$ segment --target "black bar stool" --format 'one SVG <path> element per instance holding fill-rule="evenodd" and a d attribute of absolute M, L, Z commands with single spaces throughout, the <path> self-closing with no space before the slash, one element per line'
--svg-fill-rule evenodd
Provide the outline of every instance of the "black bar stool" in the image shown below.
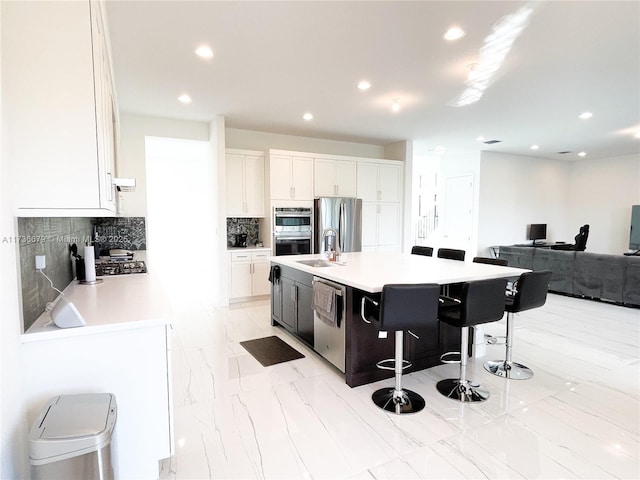
<path fill-rule="evenodd" d="M 468 379 L 466 370 L 468 362 L 468 349 L 469 327 L 475 325 L 497 321 L 503 317 L 505 308 L 504 300 L 507 279 L 493 279 L 462 283 L 461 303 L 457 306 L 440 308 L 439 320 L 461 329 L 460 368 L 459 378 L 444 379 L 437 383 L 437 389 L 443 396 L 462 402 L 480 402 L 489 399 L 489 392 L 480 385 Z M 444 354 L 442 358 L 449 354 Z"/>
<path fill-rule="evenodd" d="M 546 302 L 549 280 L 553 272 L 546 270 L 532 272 L 523 273 L 515 284 L 515 294 L 508 293 L 505 299 L 505 309 L 507 313 L 506 352 L 504 360 L 490 361 L 485 362 L 484 369 L 495 375 L 512 379 L 530 379 L 533 375 L 533 371 L 524 365 L 512 361 L 513 327 L 514 314 L 523 311 L 543 306 Z"/>
<path fill-rule="evenodd" d="M 438 258 L 455 260 L 460 261 L 465 261 L 465 252 L 464 250 L 445 248 L 439 248 L 437 254 Z"/>
<path fill-rule="evenodd" d="M 411 255 L 412 254 L 427 256 L 432 256 L 433 252 L 433 248 L 432 247 L 424 246 L 413 246 L 411 251 Z"/>
<path fill-rule="evenodd" d="M 403 358 L 404 330 L 422 327 L 425 323 L 437 320 L 438 310 L 438 300 L 440 288 L 438 284 L 390 284 L 384 286 L 379 304 L 366 296 L 362 298 L 361 309 L 361 316 L 365 322 L 370 323 L 365 313 L 366 301 L 380 307 L 380 331 L 395 331 L 395 358 L 379 361 L 377 367 L 395 371 L 395 386 L 380 389 L 373 393 L 372 399 L 375 404 L 386 411 L 397 414 L 415 413 L 423 409 L 425 405 L 425 401 L 418 393 L 402 388 L 402 370 L 412 365 Z"/>
<path fill-rule="evenodd" d="M 508 266 L 508 261 L 505 259 L 486 257 L 482 257 L 476 256 L 478 257 L 474 257 L 473 262 L 476 263 L 488 264 L 500 266 Z"/>

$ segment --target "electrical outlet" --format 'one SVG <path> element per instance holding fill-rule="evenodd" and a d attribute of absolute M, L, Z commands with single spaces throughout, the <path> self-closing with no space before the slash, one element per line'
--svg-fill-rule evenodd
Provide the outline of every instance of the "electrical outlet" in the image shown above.
<path fill-rule="evenodd" d="M 37 255 L 36 254 L 35 259 L 36 270 L 42 270 L 46 268 L 46 264 L 45 255 Z"/>

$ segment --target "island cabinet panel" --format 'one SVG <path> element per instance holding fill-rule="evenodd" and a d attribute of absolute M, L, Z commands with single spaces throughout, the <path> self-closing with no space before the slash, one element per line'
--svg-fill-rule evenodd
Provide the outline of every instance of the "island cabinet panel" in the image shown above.
<path fill-rule="evenodd" d="M 271 286 L 272 299 L 271 303 L 272 309 L 271 315 L 273 324 L 278 324 L 298 337 L 309 345 L 313 347 L 313 312 L 312 301 L 313 297 L 312 282 L 312 275 L 285 267 L 281 267 L 280 281 Z"/>
<path fill-rule="evenodd" d="M 411 372 L 420 370 L 431 367 L 440 363 L 440 356 L 446 352 L 459 351 L 460 347 L 460 329 L 441 322 L 435 322 L 424 328 L 416 329 L 411 331 L 419 338 L 416 338 L 410 334 L 405 335 L 405 358 L 410 359 L 412 366 L 404 372 Z"/>
<path fill-rule="evenodd" d="M 395 353 L 395 341 L 393 332 L 389 332 L 386 338 L 379 338 L 379 323 L 376 319 L 378 313 L 368 311 L 368 320 L 372 323 L 366 323 L 360 316 L 361 301 L 366 292 L 364 292 L 347 286 L 347 303 L 346 308 L 347 314 L 345 360 L 345 379 L 348 386 L 353 387 L 393 377 L 393 371 L 378 369 L 376 363 L 381 360 L 394 358 Z M 380 294 L 367 294 L 366 295 L 375 300 L 379 300 Z"/>

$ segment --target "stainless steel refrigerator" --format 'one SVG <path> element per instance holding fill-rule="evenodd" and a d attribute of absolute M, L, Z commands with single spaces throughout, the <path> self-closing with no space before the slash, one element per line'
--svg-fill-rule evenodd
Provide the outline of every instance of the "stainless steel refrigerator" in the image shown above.
<path fill-rule="evenodd" d="M 328 236 L 323 246 L 323 232 L 328 228 L 332 228 L 338 232 L 337 241 L 341 252 L 360 252 L 362 248 L 362 200 L 355 198 L 325 197 L 315 199 L 314 204 L 314 253 L 320 253 L 327 250 L 328 245 L 334 251 L 336 238 L 333 234 Z"/>

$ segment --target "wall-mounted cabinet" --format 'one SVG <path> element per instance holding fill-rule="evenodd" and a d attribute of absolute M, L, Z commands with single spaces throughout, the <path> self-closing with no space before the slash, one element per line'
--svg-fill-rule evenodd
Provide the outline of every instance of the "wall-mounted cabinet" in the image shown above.
<path fill-rule="evenodd" d="M 370 162 L 359 162 L 357 173 L 357 196 L 365 202 L 400 202 L 402 199 L 402 166 L 397 162 Z"/>
<path fill-rule="evenodd" d="M 312 158 L 303 157 L 291 155 L 270 154 L 270 198 L 273 200 L 313 200 L 313 162 Z"/>
<path fill-rule="evenodd" d="M 264 193 L 265 177 L 264 166 L 264 153 L 258 152 L 226 149 L 226 184 L 227 206 L 227 217 L 244 217 L 259 218 L 265 216 L 265 197 Z"/>
<path fill-rule="evenodd" d="M 74 2 L 9 2 L 3 5 L 3 42 L 12 47 L 3 50 L 3 70 L 12 72 L 3 79 L 3 109 L 5 114 L 6 148 L 13 168 L 12 183 L 14 190 L 12 194 L 18 216 L 94 216 L 115 214 L 116 204 L 113 182 L 118 136 L 118 118 L 110 57 L 108 32 L 102 2 L 85 0 Z"/>
<path fill-rule="evenodd" d="M 357 162 L 348 160 L 336 160 L 324 158 L 314 158 L 314 193 L 315 197 L 356 197 L 356 180 Z"/>

